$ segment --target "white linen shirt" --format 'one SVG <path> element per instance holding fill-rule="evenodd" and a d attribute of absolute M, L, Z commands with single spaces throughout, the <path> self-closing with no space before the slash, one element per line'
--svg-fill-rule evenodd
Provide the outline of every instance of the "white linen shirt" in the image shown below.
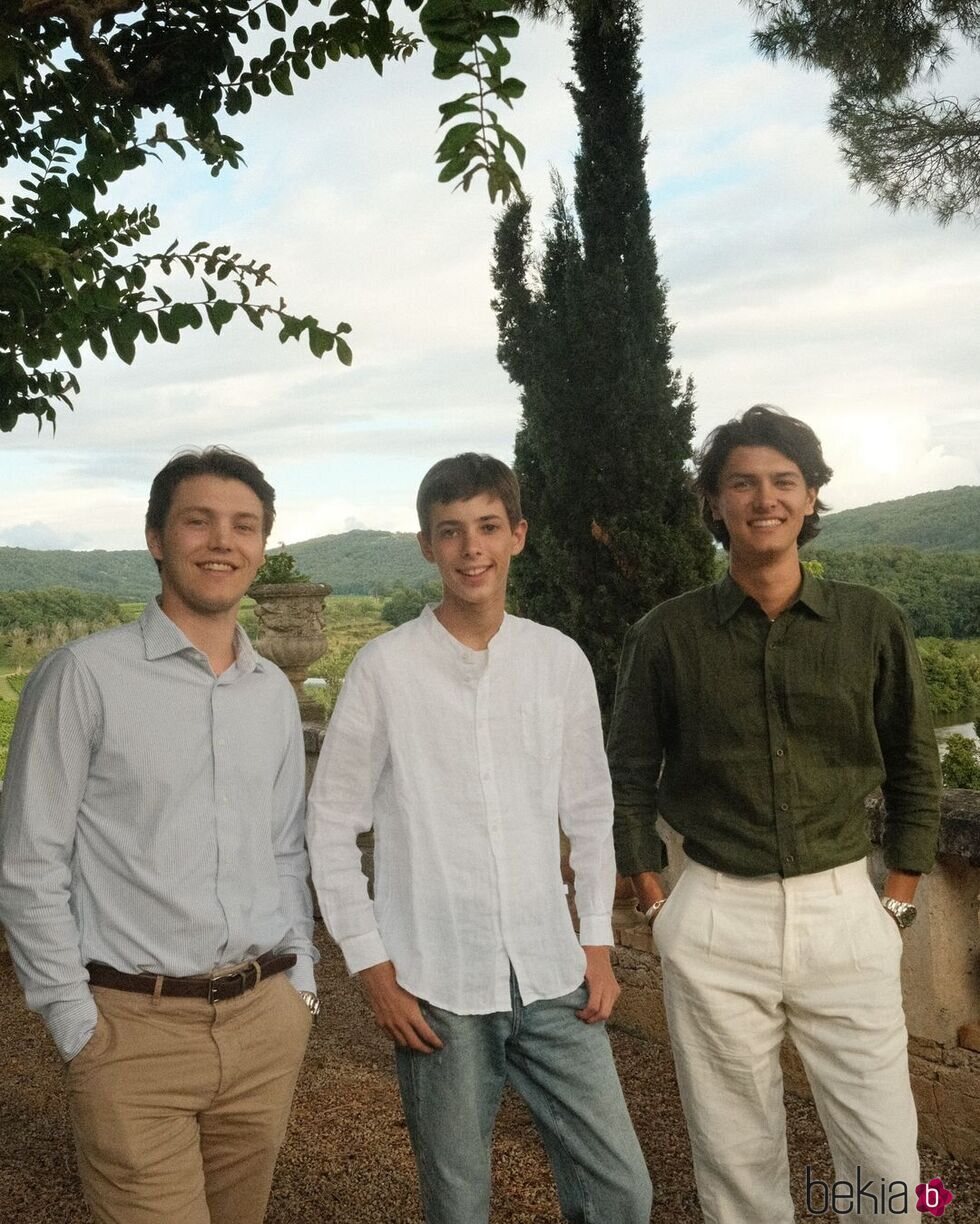
<path fill-rule="evenodd" d="M 29 1008 L 40 1013 L 64 1059 L 74 1056 L 95 1028 L 97 1012 L 84 965 L 95 960 L 125 972 L 188 976 L 249 959 L 270 949 L 298 955 L 289 977 L 298 990 L 313 990 L 312 908 L 303 835 L 305 755 L 297 704 L 288 680 L 273 663 L 258 656 L 239 626 L 236 637 L 236 661 L 216 678 L 206 658 L 151 599 L 139 620 L 72 643 L 42 659 L 23 689 L 0 806 L 0 917 Z"/>
<path fill-rule="evenodd" d="M 461 1015 L 509 1011 L 511 965 L 524 1003 L 562 996 L 582 984 L 586 960 L 573 931 L 560 870 L 559 822 L 570 842 L 582 945 L 611 944 L 615 874 L 612 837 L 612 797 L 594 681 L 588 661 L 575 642 L 554 630 L 508 614 L 486 651 L 473 651 L 454 638 L 427 607 L 420 617 L 368 643 L 352 662 L 327 730 L 308 802 L 307 839 L 322 914 L 352 973 L 390 959 L 403 988 L 437 1006 Z M 374 826 L 374 903 L 370 900 L 355 837 Z"/>

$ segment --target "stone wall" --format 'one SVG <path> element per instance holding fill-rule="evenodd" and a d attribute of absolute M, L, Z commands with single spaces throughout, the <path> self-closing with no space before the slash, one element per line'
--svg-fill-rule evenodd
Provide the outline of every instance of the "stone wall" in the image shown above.
<path fill-rule="evenodd" d="M 935 870 L 921 881 L 917 894 L 918 920 L 904 935 L 903 987 L 910 1037 L 910 1067 L 923 1140 L 938 1150 L 967 1161 L 980 1161 L 980 928 L 977 911 L 980 900 L 980 792 L 949 790 L 944 792 L 939 856 Z M 659 1043 L 667 1043 L 660 965 L 653 936 L 634 905 L 618 905 L 615 918 L 617 974 L 624 989 L 614 1017 L 619 1025 Z M 793 1047 L 787 1042 L 782 1057 L 787 1090 L 802 1096 L 810 1096 L 805 1073 Z M 664 827 L 671 863 L 667 879 L 676 880 L 684 860 L 677 835 Z M 869 818 L 873 841 L 880 841 L 882 811 L 880 798 L 869 802 Z M 876 848 L 870 864 L 871 876 L 880 884 L 886 869 Z"/>

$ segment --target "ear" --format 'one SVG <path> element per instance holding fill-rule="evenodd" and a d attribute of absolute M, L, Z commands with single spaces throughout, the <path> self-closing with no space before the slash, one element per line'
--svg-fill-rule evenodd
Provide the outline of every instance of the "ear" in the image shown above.
<path fill-rule="evenodd" d="M 416 536 L 421 551 L 424 558 L 431 563 L 435 563 L 435 559 L 431 544 L 431 540 L 428 534 L 419 531 Z"/>
<path fill-rule="evenodd" d="M 162 561 L 163 557 L 163 551 L 160 533 L 157 529 L 151 528 L 147 528 L 145 532 L 145 539 L 147 547 L 152 557 L 157 561 Z"/>
<path fill-rule="evenodd" d="M 512 530 L 512 541 L 511 556 L 515 556 L 521 553 L 525 546 L 528 526 L 527 520 L 521 519 Z"/>
<path fill-rule="evenodd" d="M 815 509 L 815 504 L 818 498 L 819 489 L 815 488 L 807 487 L 807 499 L 805 513 L 806 516 L 813 514 Z"/>
<path fill-rule="evenodd" d="M 718 507 L 718 502 L 719 500 L 717 496 L 708 494 L 706 499 L 710 508 L 713 520 L 716 521 L 721 521 L 722 517 Z"/>

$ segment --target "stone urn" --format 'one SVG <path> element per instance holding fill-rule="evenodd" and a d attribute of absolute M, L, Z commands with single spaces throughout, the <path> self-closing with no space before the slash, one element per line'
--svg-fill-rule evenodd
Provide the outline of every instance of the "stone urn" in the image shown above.
<path fill-rule="evenodd" d="M 325 649 L 325 634 L 323 602 L 332 589 L 328 585 L 309 582 L 253 584 L 248 593 L 255 601 L 255 612 L 259 627 L 259 635 L 255 645 L 258 652 L 278 665 L 288 677 L 296 694 L 303 722 L 323 724 L 324 719 L 323 706 L 305 695 L 303 687 L 309 665 L 321 657 Z"/>

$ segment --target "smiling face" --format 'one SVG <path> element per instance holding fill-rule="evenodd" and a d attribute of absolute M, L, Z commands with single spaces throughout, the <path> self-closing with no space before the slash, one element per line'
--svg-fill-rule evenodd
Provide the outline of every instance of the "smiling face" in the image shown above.
<path fill-rule="evenodd" d="M 160 567 L 163 591 L 162 608 L 177 624 L 188 618 L 233 616 L 264 558 L 263 504 L 250 487 L 237 479 L 208 475 L 185 478 L 176 486 L 163 529 L 147 529 L 147 546 Z"/>
<path fill-rule="evenodd" d="M 754 562 L 778 559 L 797 552 L 797 540 L 806 517 L 814 512 L 818 490 L 806 486 L 805 479 L 798 465 L 778 450 L 765 446 L 739 446 L 731 450 L 720 473 L 717 493 L 709 498 L 714 518 L 724 522 L 730 537 L 730 552 L 733 562 Z"/>
<path fill-rule="evenodd" d="M 528 523 L 522 519 L 512 527 L 502 500 L 494 494 L 480 493 L 469 499 L 434 504 L 430 511 L 428 532 L 420 532 L 418 538 L 423 555 L 438 567 L 443 585 L 443 606 L 467 616 L 475 612 L 503 614 L 510 560 L 523 550 Z"/>

